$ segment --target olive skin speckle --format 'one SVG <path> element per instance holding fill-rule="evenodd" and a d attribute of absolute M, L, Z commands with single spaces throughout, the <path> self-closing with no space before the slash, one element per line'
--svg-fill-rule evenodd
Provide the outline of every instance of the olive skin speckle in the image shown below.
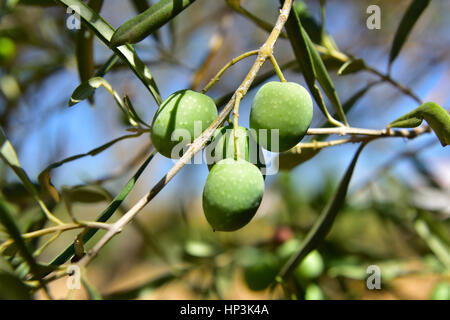
<path fill-rule="evenodd" d="M 215 231 L 234 231 L 240 229 L 250 222 L 260 205 L 264 191 L 264 179 L 259 169 L 254 165 L 244 160 L 236 160 L 228 158 L 220 161 L 214 165 L 209 174 L 204 187 L 202 201 L 203 208 L 207 221 Z"/>
<path fill-rule="evenodd" d="M 151 140 L 156 150 L 164 156 L 168 158 L 179 158 L 182 154 L 172 154 L 173 148 L 181 142 L 183 146 L 193 142 L 217 117 L 217 109 L 213 100 L 209 97 L 203 94 L 190 90 L 182 90 L 174 93 L 163 102 L 154 117 L 152 123 Z M 197 121 L 198 130 L 195 130 Z M 172 139 L 174 132 L 176 136 Z"/>
<path fill-rule="evenodd" d="M 252 104 L 250 115 L 250 127 L 256 131 L 256 139 L 261 146 L 269 151 L 280 152 L 288 150 L 300 142 L 306 133 L 312 121 L 313 110 L 313 106 L 311 97 L 307 90 L 299 84 L 291 82 L 277 82 L 273 81 L 267 83 L 260 88 L 256 94 Z M 267 139 L 261 134 L 260 129 L 265 129 Z M 278 134 L 274 130 L 278 130 Z"/>

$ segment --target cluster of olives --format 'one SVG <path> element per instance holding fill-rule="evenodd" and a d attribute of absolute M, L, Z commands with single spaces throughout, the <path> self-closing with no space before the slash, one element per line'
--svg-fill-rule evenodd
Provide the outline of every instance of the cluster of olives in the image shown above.
<path fill-rule="evenodd" d="M 260 205 L 264 191 L 264 178 L 261 170 L 263 164 L 259 148 L 255 156 L 253 145 L 257 145 L 273 152 L 279 152 L 287 150 L 299 143 L 305 134 L 312 120 L 312 101 L 308 92 L 301 85 L 290 82 L 268 82 L 259 89 L 252 103 L 250 117 L 251 132 L 246 128 L 240 126 L 236 131 L 237 143 L 240 159 L 236 159 L 234 132 L 230 126 L 217 129 L 206 149 L 211 148 L 213 157 L 208 159 L 210 171 L 203 190 L 203 209 L 207 220 L 215 231 L 234 231 L 243 227 L 252 219 Z M 157 151 L 169 158 L 180 158 L 185 150 L 217 117 L 217 109 L 213 100 L 206 95 L 190 90 L 181 90 L 173 94 L 163 102 L 153 119 L 151 136 L 153 144 Z"/>

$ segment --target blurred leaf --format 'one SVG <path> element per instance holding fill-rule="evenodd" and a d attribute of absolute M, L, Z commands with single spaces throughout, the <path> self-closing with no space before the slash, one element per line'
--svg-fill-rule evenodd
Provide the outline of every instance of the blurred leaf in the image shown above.
<path fill-rule="evenodd" d="M 88 80 L 93 76 L 94 72 L 94 57 L 93 38 L 93 34 L 83 23 L 78 31 L 77 31 L 75 43 L 75 53 L 80 81 L 84 82 Z M 91 7 L 94 12 L 99 13 L 103 4 L 103 0 L 91 0 L 86 4 Z M 91 95 L 88 100 L 93 104 L 93 98 Z"/>
<path fill-rule="evenodd" d="M 64 196 L 68 199 L 73 203 L 77 202 L 84 203 L 95 203 L 104 201 L 110 198 L 108 193 L 104 189 L 99 186 L 92 186 L 86 185 L 88 186 L 79 186 L 68 188 L 63 189 Z"/>
<path fill-rule="evenodd" d="M 279 161 L 279 168 L 282 170 L 290 170 L 295 167 L 311 159 L 321 151 L 322 149 L 305 148 L 299 152 L 295 152 L 291 151 L 280 153 L 278 157 Z"/>
<path fill-rule="evenodd" d="M 450 268 L 450 248 L 441 240 L 439 236 L 434 234 L 425 219 L 418 217 L 414 223 L 414 228 L 418 235 L 423 239 L 430 249 L 443 264 L 448 268 Z"/>
<path fill-rule="evenodd" d="M 414 25 L 419 18 L 423 11 L 424 11 L 431 1 L 432 0 L 413 0 L 405 13 L 395 34 L 390 53 L 389 60 L 389 65 L 391 65 L 398 55 L 408 36 Z"/>
<path fill-rule="evenodd" d="M 356 59 L 354 60 L 350 60 L 343 64 L 340 68 L 337 73 L 340 76 L 358 72 L 359 71 L 364 69 L 365 68 L 365 64 L 364 60 L 360 59 Z"/>
<path fill-rule="evenodd" d="M 19 229 L 15 223 L 9 211 L 2 198 L 0 198 L 0 222 L 6 229 L 13 240 L 16 246 L 22 257 L 30 268 L 32 273 L 40 279 L 41 279 L 41 272 L 34 258 L 28 250 L 27 246 L 21 234 Z"/>
<path fill-rule="evenodd" d="M 143 292 L 147 293 L 148 292 L 157 289 L 170 282 L 182 276 L 190 270 L 187 268 L 177 273 L 169 272 L 161 275 L 151 280 L 133 288 L 115 292 L 104 297 L 107 300 L 129 300 L 139 298 Z"/>
<path fill-rule="evenodd" d="M 161 105 L 162 100 L 159 94 L 159 91 L 153 78 L 149 70 L 137 55 L 131 45 L 116 47 L 112 49 L 131 69 L 149 90 L 158 105 Z M 110 45 L 110 41 L 112 36 L 115 31 L 106 21 L 89 7 L 79 0 L 56 0 L 65 7 L 71 6 L 80 10 L 79 14 L 87 24 L 88 27 L 96 34 L 98 38 L 108 46 Z"/>
<path fill-rule="evenodd" d="M 207 258 L 212 257 L 216 255 L 217 251 L 213 246 L 205 242 L 199 241 L 194 241 L 192 240 L 187 242 L 184 249 L 187 254 L 194 257 L 203 258 Z"/>
<path fill-rule="evenodd" d="M 291 273 L 306 256 L 322 242 L 330 230 L 338 213 L 345 202 L 346 195 L 355 166 L 361 152 L 366 144 L 361 144 L 354 156 L 352 161 L 333 196 L 305 238 L 300 249 L 285 265 L 280 272 L 279 276 L 283 279 Z"/>
<path fill-rule="evenodd" d="M 155 153 L 154 150 L 140 167 L 126 185 L 120 192 L 111 202 L 105 210 L 101 214 L 96 221 L 99 222 L 105 222 L 112 216 L 122 203 L 126 196 L 130 193 L 138 179 L 144 170 L 153 158 Z M 50 263 L 53 265 L 60 265 L 66 262 L 74 253 L 74 249 L 73 245 L 70 245 Z M 96 233 L 98 229 L 89 229 L 85 234 L 83 238 L 83 243 L 85 243 L 93 237 Z"/>
<path fill-rule="evenodd" d="M 12 274 L 4 272 L 0 272 L 0 288 L 3 288 L 0 291 L 0 300 L 30 300 L 31 298 L 29 293 L 29 289 L 26 285 L 22 283 L 22 281 Z"/>
<path fill-rule="evenodd" d="M 450 143 L 450 116 L 448 112 L 436 103 L 428 102 L 423 104 L 414 110 L 408 113 L 394 121 L 389 124 L 389 127 L 410 128 L 416 127 L 420 125 L 424 119 L 429 125 L 437 135 L 442 146 L 444 147 Z"/>
<path fill-rule="evenodd" d="M 129 43 L 133 44 L 142 40 L 168 22 L 196 0 L 160 0 L 160 1 L 142 13 L 122 24 L 114 33 L 111 39 L 110 44 L 111 47 L 117 47 Z"/>
<path fill-rule="evenodd" d="M 86 291 L 88 295 L 89 300 L 103 300 L 102 295 L 98 292 L 96 288 L 92 286 L 89 282 L 85 277 L 81 277 L 81 280 Z"/>

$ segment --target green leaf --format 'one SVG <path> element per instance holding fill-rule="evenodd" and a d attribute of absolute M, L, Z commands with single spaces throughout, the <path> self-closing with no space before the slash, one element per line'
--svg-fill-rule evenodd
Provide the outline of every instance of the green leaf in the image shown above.
<path fill-rule="evenodd" d="M 80 278 L 86 291 L 88 295 L 89 300 L 103 300 L 102 296 L 95 287 L 92 286 L 87 279 L 84 276 Z"/>
<path fill-rule="evenodd" d="M 196 0 L 162 0 L 157 3 L 142 13 L 127 21 L 118 28 L 113 35 L 110 42 L 110 47 L 117 47 L 129 43 L 133 44 L 142 40 L 168 22 Z"/>
<path fill-rule="evenodd" d="M 421 124 L 423 120 L 426 120 L 429 125 L 433 130 L 436 134 L 442 145 L 444 147 L 450 143 L 450 116 L 448 112 L 436 103 L 428 102 L 423 104 L 414 110 L 408 113 L 394 121 L 389 124 L 388 127 L 411 128 L 417 127 Z"/>
<path fill-rule="evenodd" d="M 423 11 L 424 11 L 431 1 L 432 0 L 413 0 L 405 13 L 395 34 L 390 53 L 389 60 L 389 65 L 391 65 L 398 55 L 406 40 L 414 25 L 419 18 Z"/>
<path fill-rule="evenodd" d="M 77 32 L 75 40 L 75 53 L 76 57 L 79 76 L 81 82 L 84 82 L 90 79 L 94 74 L 95 65 L 94 64 L 93 33 L 89 30 L 85 24 L 82 24 L 80 29 Z M 103 0 L 89 0 L 88 5 L 97 13 L 99 12 L 103 4 Z M 88 100 L 92 103 L 95 101 L 91 95 Z"/>
<path fill-rule="evenodd" d="M 361 152 L 366 144 L 362 144 L 358 149 L 353 158 L 351 163 L 347 169 L 345 174 L 340 183 L 333 196 L 305 238 L 299 251 L 291 257 L 291 258 L 282 269 L 279 275 L 279 279 L 283 279 L 291 273 L 304 258 L 324 240 L 331 228 L 338 213 L 344 204 L 347 192 L 355 166 Z"/>
<path fill-rule="evenodd" d="M 5 272 L 0 272 L 0 288 L 3 290 L 0 290 L 0 300 L 30 300 L 31 298 L 28 287 L 19 279 L 15 275 Z"/>
<path fill-rule="evenodd" d="M 152 75 L 147 67 L 139 58 L 131 45 L 116 47 L 112 49 L 130 68 L 143 83 L 153 96 L 159 106 L 162 102 L 158 89 Z M 108 46 L 110 45 L 110 41 L 115 29 L 108 24 L 105 20 L 89 7 L 80 0 L 55 0 L 59 3 L 66 7 L 70 6 L 78 9 L 81 17 L 90 29 L 96 34 L 98 38 Z"/>
<path fill-rule="evenodd" d="M 108 192 L 99 186 L 94 186 L 84 185 L 82 186 L 77 186 L 70 188 L 65 188 L 61 191 L 64 195 L 65 199 L 73 203 L 79 202 L 80 203 L 96 203 L 100 202 L 105 201 L 111 198 Z"/>
<path fill-rule="evenodd" d="M 365 64 L 364 60 L 360 59 L 353 59 L 355 60 L 350 60 L 343 64 L 340 68 L 337 73 L 340 76 L 358 72 L 359 71 L 364 69 L 365 68 Z"/>
<path fill-rule="evenodd" d="M 150 8 L 149 2 L 146 0 L 131 0 L 132 3 L 134 7 L 138 14 L 142 13 L 148 9 Z M 159 42 L 160 40 L 159 30 L 157 30 L 151 34 L 155 39 L 155 40 Z"/>
<path fill-rule="evenodd" d="M 105 296 L 105 299 L 110 300 L 129 300 L 139 298 L 142 293 L 148 292 L 157 289 L 170 282 L 180 277 L 190 270 L 187 268 L 177 273 L 169 272 L 161 275 L 145 283 L 135 287 L 110 294 Z"/>
<path fill-rule="evenodd" d="M 30 268 L 32 273 L 39 279 L 41 279 L 41 272 L 39 268 L 37 263 L 32 255 L 29 251 L 27 246 L 22 236 L 20 231 L 10 213 L 8 208 L 5 204 L 2 197 L 0 199 L 0 223 L 4 226 L 11 238 L 14 242 L 21 256 Z"/>
<path fill-rule="evenodd" d="M 105 222 L 112 216 L 122 203 L 125 198 L 131 191 L 135 185 L 138 179 L 144 170 L 153 158 L 155 153 L 154 150 L 121 191 L 111 202 L 105 210 L 101 214 L 96 221 L 99 222 Z M 62 253 L 51 262 L 51 265 L 60 265 L 66 262 L 74 253 L 74 249 L 73 245 L 69 245 Z M 93 237 L 96 233 L 98 229 L 89 229 L 85 234 L 83 238 L 83 243 L 85 243 Z"/>

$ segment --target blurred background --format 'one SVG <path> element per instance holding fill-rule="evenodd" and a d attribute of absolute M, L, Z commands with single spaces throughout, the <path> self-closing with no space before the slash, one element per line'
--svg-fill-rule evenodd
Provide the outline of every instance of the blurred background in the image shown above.
<path fill-rule="evenodd" d="M 247 227 L 232 233 L 213 232 L 205 220 L 201 205 L 201 192 L 208 173 L 207 165 L 187 165 L 119 236 L 113 239 L 88 268 L 88 279 L 104 297 L 159 299 L 241 299 L 284 298 L 282 290 L 260 290 L 263 283 L 272 280 L 282 261 L 294 251 L 332 195 L 358 146 L 351 144 L 326 148 L 310 161 L 267 177 L 263 202 L 256 216 Z M 346 204 L 339 214 L 330 234 L 317 250 L 300 265 L 291 282 L 298 299 L 427 299 L 431 297 L 450 297 L 450 223 L 450 154 L 431 132 L 413 140 L 397 138 L 376 140 L 364 150 L 354 172 Z M 50 164 L 73 155 L 83 154 L 126 133 L 129 126 L 109 93 L 101 88 L 96 91 L 94 104 L 84 101 L 69 108 L 68 100 L 79 83 L 74 44 L 75 32 L 66 28 L 67 11 L 58 5 L 41 6 L 29 4 L 34 1 L 4 1 L 0 19 L 0 38 L 12 40 L 1 44 L 4 55 L 0 63 L 0 124 L 17 152 L 21 165 L 33 181 Z M 149 67 L 164 99 L 177 90 L 188 88 L 199 90 L 231 59 L 247 51 L 259 48 L 269 34 L 245 16 L 229 8 L 225 1 L 197 0 L 172 22 L 159 30 L 157 39 L 151 36 L 135 45 L 138 55 Z M 434 0 L 419 19 L 391 71 L 392 78 L 409 88 L 424 101 L 433 101 L 448 109 L 450 73 L 449 1 Z M 325 28 L 341 51 L 364 59 L 369 66 L 386 73 L 393 35 L 410 1 L 327 0 Z M 101 153 L 69 162 L 51 171 L 52 181 L 58 191 L 80 185 L 94 185 L 105 192 L 103 197 L 73 203 L 72 211 L 81 220 L 94 220 L 122 188 L 137 169 L 149 147 L 149 134 L 121 141 Z M 382 129 L 393 120 L 419 106 L 416 101 L 389 83 L 378 83 L 369 88 L 346 116 L 352 127 Z M 104 77 L 122 97 L 127 94 L 143 121 L 150 123 L 158 106 L 145 87 L 124 64 L 119 63 Z M 0 188 L 5 198 L 17 207 L 16 216 L 24 232 L 38 228 L 42 214 L 10 169 L 2 164 L 0 168 Z M 116 219 L 164 176 L 175 162 L 157 154 L 112 220 Z M 344 76 L 336 75 L 340 66 L 330 62 L 327 67 L 342 102 L 380 78 L 364 71 Z M 234 91 L 244 78 L 254 60 L 249 58 L 231 67 L 208 93 L 214 100 Z M 132 1 L 106 0 L 99 14 L 115 28 L 137 14 Z M 241 5 L 255 16 L 273 25 L 280 10 L 277 0 L 242 0 Z M 39 256 L 39 262 L 48 263 L 75 239 L 77 231 L 65 233 Z M 296 59 L 289 41 L 280 37 L 273 53 L 281 65 Z M 381 9 L 381 30 L 370 30 L 366 27 L 367 7 L 376 3 Z M 370 264 L 381 267 L 381 290 L 366 289 L 367 268 Z M 321 18 L 319 1 L 296 1 L 296 6 L 306 4 L 304 15 L 320 24 Z M 95 65 L 100 68 L 110 56 L 111 50 L 94 38 Z M 253 88 L 241 103 L 241 125 L 247 126 L 250 105 L 255 92 Z M 57 217 L 69 222 L 66 205 L 45 199 Z M 69 294 L 63 278 L 49 286 L 57 299 Z M 294 67 L 283 70 L 287 80 L 304 84 L 303 76 Z M 319 127 L 325 120 L 316 106 L 311 127 Z M 76 290 L 72 298 L 87 298 L 84 290 Z M 104 233 L 100 232 L 87 245 L 88 249 Z M 271 72 L 271 66 L 267 63 L 260 73 Z M 36 246 L 49 239 L 41 237 Z"/>

